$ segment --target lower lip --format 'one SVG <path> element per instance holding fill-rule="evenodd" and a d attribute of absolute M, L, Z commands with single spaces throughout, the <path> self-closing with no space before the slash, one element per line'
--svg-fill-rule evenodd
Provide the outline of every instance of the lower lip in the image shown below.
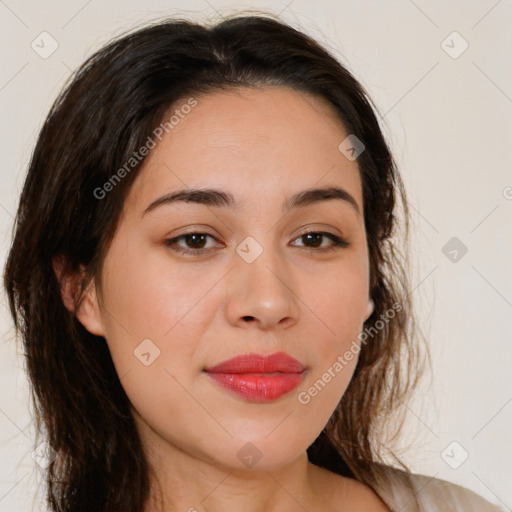
<path fill-rule="evenodd" d="M 206 372 L 209 377 L 220 386 L 234 392 L 248 400 L 256 402 L 269 402 L 277 399 L 295 389 L 299 384 L 303 376 L 303 372 L 298 373 L 250 374 L 240 374 L 212 373 Z"/>

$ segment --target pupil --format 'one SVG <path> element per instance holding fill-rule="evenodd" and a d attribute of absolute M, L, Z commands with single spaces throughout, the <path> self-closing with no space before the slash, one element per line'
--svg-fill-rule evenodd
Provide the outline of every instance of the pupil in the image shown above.
<path fill-rule="evenodd" d="M 315 243 L 317 242 L 321 240 L 319 239 L 323 236 L 320 234 L 308 234 L 304 236 L 310 240 L 312 239 L 316 239 L 315 242 L 314 247 L 317 247 L 322 244 Z"/>
<path fill-rule="evenodd" d="M 189 241 L 190 239 L 194 240 L 201 239 L 199 242 L 200 245 L 202 241 L 204 244 L 204 239 L 205 239 L 204 235 L 192 234 L 194 235 L 189 235 Z M 202 246 L 200 247 L 194 242 L 191 244 L 195 247 L 192 248 L 202 248 Z"/>

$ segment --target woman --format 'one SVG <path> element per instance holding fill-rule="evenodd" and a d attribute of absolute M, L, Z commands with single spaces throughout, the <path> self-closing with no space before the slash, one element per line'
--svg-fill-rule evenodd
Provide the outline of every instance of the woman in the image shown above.
<path fill-rule="evenodd" d="M 401 417 L 398 406 L 413 389 L 421 373 L 422 359 L 409 295 L 404 259 L 395 242 L 400 198 L 405 229 L 408 215 L 402 183 L 366 93 L 352 75 L 314 40 L 270 16 L 236 16 L 210 28 L 182 20 L 165 20 L 121 36 L 86 61 L 55 103 L 39 135 L 20 200 L 14 239 L 6 264 L 4 280 L 15 325 L 23 341 L 38 427 L 48 443 L 47 496 L 50 511 L 108 511 L 241 510 L 490 511 L 499 509 L 465 488 L 434 479 L 383 464 L 391 433 L 397 435 Z"/>

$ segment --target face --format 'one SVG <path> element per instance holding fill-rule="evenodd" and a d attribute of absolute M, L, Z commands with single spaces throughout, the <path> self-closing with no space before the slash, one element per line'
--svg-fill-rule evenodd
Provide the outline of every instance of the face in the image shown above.
<path fill-rule="evenodd" d="M 122 384 L 130 400 L 137 425 L 146 440 L 222 466 L 244 468 L 246 454 L 259 456 L 258 469 L 270 469 L 286 464 L 305 451 L 322 430 L 348 386 L 358 358 L 338 360 L 352 348 L 368 314 L 369 269 L 361 186 L 357 161 L 346 158 L 337 147 L 348 135 L 326 104 L 308 95 L 277 87 L 217 92 L 196 98 L 197 103 L 150 152 L 125 201 L 123 214 L 103 266 L 100 287 L 78 317 L 90 331 L 105 337 Z M 302 373 L 264 375 L 259 388 L 254 374 L 241 381 L 236 377 L 223 377 L 240 390 L 254 389 L 248 396 L 220 385 L 205 369 L 242 354 L 268 354 L 283 353 L 299 361 L 305 368 Z M 191 189 L 215 189 L 232 197 L 233 206 L 196 194 L 195 200 L 166 202 L 147 207 L 164 195 Z M 298 205 L 292 198 L 307 189 L 342 188 L 337 197 L 314 194 Z M 339 238 L 348 245 L 335 245 Z"/>

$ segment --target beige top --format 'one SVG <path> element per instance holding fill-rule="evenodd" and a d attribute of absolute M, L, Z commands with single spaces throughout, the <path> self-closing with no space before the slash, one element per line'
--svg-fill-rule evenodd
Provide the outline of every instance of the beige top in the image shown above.
<path fill-rule="evenodd" d="M 392 512 L 505 512 L 503 509 L 491 503 L 472 491 L 459 485 L 447 481 L 424 475 L 408 473 L 399 469 L 386 466 L 382 469 L 387 482 L 374 490 L 386 504 Z"/>

